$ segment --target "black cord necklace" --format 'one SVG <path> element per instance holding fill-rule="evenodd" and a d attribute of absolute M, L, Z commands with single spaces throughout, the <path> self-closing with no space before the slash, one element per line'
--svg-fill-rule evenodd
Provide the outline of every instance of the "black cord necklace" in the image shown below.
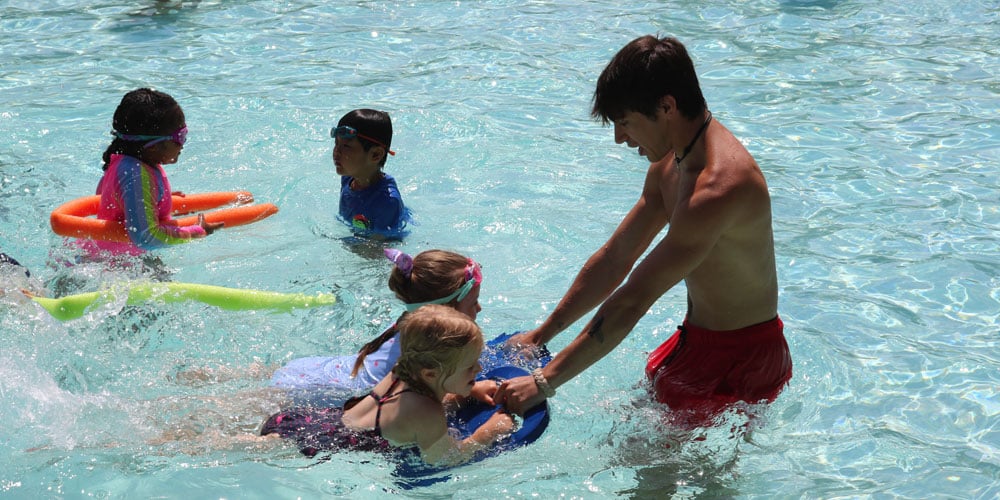
<path fill-rule="evenodd" d="M 712 115 L 711 111 L 708 111 L 708 116 L 704 123 L 698 130 L 695 136 L 683 151 L 681 155 L 676 155 L 676 162 L 678 166 L 681 161 L 688 156 L 697 140 L 699 139 L 706 129 L 712 119 Z"/>

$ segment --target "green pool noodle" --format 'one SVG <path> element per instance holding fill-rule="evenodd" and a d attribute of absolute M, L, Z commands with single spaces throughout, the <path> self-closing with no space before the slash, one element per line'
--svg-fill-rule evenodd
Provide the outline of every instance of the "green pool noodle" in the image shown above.
<path fill-rule="evenodd" d="M 269 310 L 286 312 L 292 309 L 331 305 L 336 302 L 335 295 L 319 293 L 313 296 L 301 293 L 285 293 L 247 289 L 240 289 L 201 284 L 168 282 L 166 283 L 144 283 L 129 287 L 126 303 L 131 306 L 153 301 L 161 301 L 167 303 L 193 300 L 228 310 Z M 88 308 L 94 305 L 112 301 L 125 290 L 108 289 L 101 291 L 85 293 L 58 298 L 31 297 L 57 319 L 65 321 L 83 316 Z"/>

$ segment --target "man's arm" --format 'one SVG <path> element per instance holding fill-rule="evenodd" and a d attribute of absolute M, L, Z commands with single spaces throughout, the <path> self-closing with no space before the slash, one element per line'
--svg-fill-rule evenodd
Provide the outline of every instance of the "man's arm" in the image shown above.
<path fill-rule="evenodd" d="M 577 337 L 547 365 L 542 369 L 541 374 L 552 388 L 557 388 L 576 376 L 615 348 L 629 333 L 657 299 L 691 273 L 713 249 L 723 232 L 737 219 L 740 205 L 735 192 L 718 193 L 708 186 L 677 206 L 672 215 L 670 229 L 664 238 L 634 270 L 626 283 L 611 295 Z M 505 381 L 495 398 L 505 402 L 510 410 L 521 413 L 544 400 L 532 376 Z"/>
<path fill-rule="evenodd" d="M 649 166 L 640 198 L 625 217 L 605 244 L 590 257 L 578 273 L 569 289 L 557 306 L 540 327 L 525 334 L 517 341 L 539 345 L 544 344 L 602 302 L 626 277 L 634 264 L 669 220 L 669 214 L 661 190 L 667 162 L 663 161 Z"/>

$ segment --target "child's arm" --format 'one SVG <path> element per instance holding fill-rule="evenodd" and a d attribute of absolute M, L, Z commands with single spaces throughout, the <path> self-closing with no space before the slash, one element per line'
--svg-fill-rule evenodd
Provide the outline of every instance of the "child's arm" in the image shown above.
<path fill-rule="evenodd" d="M 456 465 L 469 461 L 479 451 L 489 446 L 514 430 L 513 416 L 499 411 L 495 413 L 469 437 L 464 439 L 457 439 L 449 432 L 444 405 L 426 397 L 414 394 L 401 394 L 399 413 L 382 413 L 382 435 L 398 446 L 416 442 L 424 461 L 432 465 L 445 466 Z M 353 411 L 361 412 L 360 407 L 354 407 L 345 414 L 345 418 Z"/>
<path fill-rule="evenodd" d="M 488 447 L 514 430 L 514 422 L 512 416 L 506 413 L 498 411 L 492 415 L 490 419 L 482 425 L 470 436 L 462 440 L 455 439 L 452 435 L 447 432 L 447 427 L 442 415 L 440 425 L 419 434 L 418 443 L 424 461 L 432 465 L 443 466 L 459 465 L 472 459 L 477 452 Z"/>

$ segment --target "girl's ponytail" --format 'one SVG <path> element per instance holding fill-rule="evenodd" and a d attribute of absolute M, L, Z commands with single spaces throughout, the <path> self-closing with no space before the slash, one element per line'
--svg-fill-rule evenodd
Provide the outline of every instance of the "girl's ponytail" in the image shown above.
<path fill-rule="evenodd" d="M 379 336 L 364 345 L 359 351 L 355 363 L 351 372 L 351 378 L 355 377 L 363 365 L 365 360 L 369 354 L 376 352 L 386 342 L 393 338 L 399 331 L 397 326 L 399 322 L 403 320 L 407 313 L 403 313 L 397 321 Z"/>

